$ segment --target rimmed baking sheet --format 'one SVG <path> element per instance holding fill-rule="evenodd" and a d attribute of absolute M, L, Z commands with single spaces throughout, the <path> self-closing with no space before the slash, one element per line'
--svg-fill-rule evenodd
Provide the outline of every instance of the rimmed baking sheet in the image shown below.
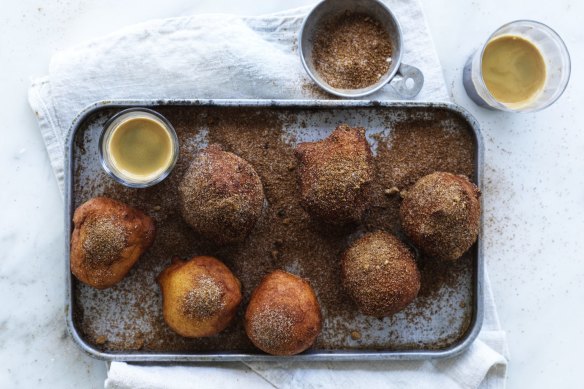
<path fill-rule="evenodd" d="M 422 272 L 422 289 L 418 298 L 402 312 L 382 320 L 360 315 L 343 291 L 338 278 L 338 259 L 344 247 L 365 231 L 386 229 L 403 237 L 395 217 L 400 195 L 385 193 L 384 188 L 405 190 L 420 176 L 440 169 L 468 175 L 480 188 L 482 173 L 482 143 L 476 120 L 460 107 L 446 103 L 342 101 L 202 100 L 182 101 L 122 101 L 97 103 L 84 111 L 74 123 L 68 145 L 66 228 L 70 233 L 73 210 L 90 197 L 104 195 L 126 202 L 141 209 L 155 218 L 158 230 L 155 244 L 121 283 L 110 289 L 99 291 L 78 282 L 70 273 L 67 257 L 68 291 L 68 323 L 71 334 L 82 348 L 95 357 L 111 360 L 138 361 L 305 360 L 412 359 L 452 356 L 464 350 L 478 334 L 482 321 L 482 260 L 481 238 L 461 260 L 454 264 L 441 264 L 419 255 L 417 259 Z M 374 206 L 362 225 L 344 229 L 330 229 L 307 216 L 283 189 L 296 190 L 293 149 L 297 142 L 323 139 L 340 123 L 364 127 L 375 154 L 378 176 Z M 269 206 L 249 239 L 240 247 L 214 247 L 192 233 L 181 218 L 176 206 L 176 187 L 195 152 L 210 142 L 217 143 L 251 161 L 262 178 Z M 187 258 L 202 254 L 215 255 L 226 263 L 242 281 L 245 297 L 236 322 L 220 335 L 202 339 L 187 339 L 173 333 L 162 321 L 160 292 L 154 278 L 175 257 Z M 282 268 L 307 278 L 316 290 L 325 316 L 323 330 L 312 349 L 300 355 L 289 357 L 268 356 L 253 347 L 243 332 L 241 316 L 247 298 L 263 274 L 274 268 Z M 117 184 L 100 169 L 97 142 L 104 122 L 125 107 L 148 106 L 165 115 L 177 131 L 181 145 L 179 161 L 171 177 L 150 189 L 130 189 Z"/>

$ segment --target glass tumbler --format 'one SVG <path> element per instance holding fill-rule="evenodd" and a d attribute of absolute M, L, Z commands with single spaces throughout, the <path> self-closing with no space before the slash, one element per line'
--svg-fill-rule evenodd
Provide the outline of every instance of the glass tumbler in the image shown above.
<path fill-rule="evenodd" d="M 476 52 L 468 59 L 463 72 L 463 83 L 468 96 L 478 105 L 490 109 L 511 112 L 533 112 L 546 108 L 556 101 L 562 94 L 567 86 L 570 75 L 570 57 L 566 45 L 556 32 L 544 24 L 535 21 L 525 20 L 518 20 L 506 24 L 496 30 Z M 546 77 L 543 88 L 539 94 L 525 105 L 515 106 L 498 101 L 488 90 L 482 75 L 482 61 L 485 49 L 488 43 L 501 36 L 519 36 L 531 42 L 538 48 L 543 57 L 546 67 Z"/>

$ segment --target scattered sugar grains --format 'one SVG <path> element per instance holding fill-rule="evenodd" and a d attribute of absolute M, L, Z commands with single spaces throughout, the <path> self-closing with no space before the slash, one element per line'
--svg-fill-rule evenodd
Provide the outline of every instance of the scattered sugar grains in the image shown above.
<path fill-rule="evenodd" d="M 190 290 L 185 294 L 182 305 L 183 312 L 187 315 L 196 318 L 205 318 L 211 316 L 224 307 L 225 303 L 223 299 L 224 293 L 221 287 L 213 278 L 206 276 L 202 276 L 197 278 L 195 283 L 196 287 Z"/>
<path fill-rule="evenodd" d="M 277 308 L 263 310 L 256 315 L 251 323 L 251 328 L 255 337 L 259 343 L 271 349 L 278 349 L 295 341 L 292 331 L 295 323 L 292 315 L 284 309 Z"/>
<path fill-rule="evenodd" d="M 96 217 L 86 222 L 85 226 L 85 239 L 83 242 L 83 248 L 86 254 L 87 264 L 92 267 L 105 267 L 111 265 L 113 261 L 119 257 L 120 253 L 124 248 L 126 243 L 126 230 L 112 218 L 104 217 Z"/>

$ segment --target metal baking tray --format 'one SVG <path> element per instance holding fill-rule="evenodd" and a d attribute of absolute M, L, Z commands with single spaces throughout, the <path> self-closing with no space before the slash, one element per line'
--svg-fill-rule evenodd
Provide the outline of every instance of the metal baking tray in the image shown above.
<path fill-rule="evenodd" d="M 378 136 L 388 136 L 401 125 L 416 131 L 418 125 L 429 125 L 441 129 L 445 136 L 469 137 L 471 158 L 470 177 L 481 188 L 483 171 L 483 145 L 477 122 L 467 111 L 451 103 L 414 102 L 268 100 L 151 100 L 145 101 L 103 101 L 89 106 L 75 119 L 68 137 L 66 157 L 66 225 L 67 323 L 70 334 L 78 345 L 91 356 L 105 360 L 155 362 L 208 361 L 314 361 L 424 359 L 455 356 L 465 350 L 478 335 L 483 321 L 483 266 L 482 231 L 477 242 L 451 273 L 455 274 L 449 283 L 437 284 L 434 294 L 419 298 L 404 311 L 383 320 L 367 317 L 354 312 L 350 315 L 330 317 L 325 312 L 323 330 L 314 347 L 299 355 L 286 357 L 269 356 L 252 347 L 229 347 L 229 336 L 201 341 L 182 338 L 165 327 L 161 317 L 159 291 L 154 279 L 158 272 L 170 262 L 172 252 L 164 258 L 141 259 L 127 277 L 116 287 L 101 291 L 83 285 L 72 276 L 69 269 L 69 253 L 72 216 L 76 207 L 91 197 L 103 194 L 118 197 L 148 212 L 158 200 L 151 201 L 144 189 L 126 189 L 115 183 L 101 170 L 98 158 L 97 141 L 104 123 L 113 114 L 125 108 L 140 106 L 157 110 L 168 118 L 182 138 L 179 161 L 205 144 L 205 136 L 213 125 L 213 120 L 201 120 L 213 116 L 224 121 L 245 111 L 263 118 L 264 113 L 285 118 L 281 123 L 283 133 L 291 135 L 290 142 L 321 139 L 340 123 L 365 127 L 375 153 Z M 303 272 L 301 263 L 275 264 L 308 278 Z M 456 150 L 443 156 L 445 164 L 456 154 Z M 203 252 L 190 252 L 176 254 L 187 257 Z M 352 337 L 350 329 L 359 330 L 359 337 Z M 255 285 L 243 285 L 248 293 Z M 157 240 L 168 234 L 158 231 Z M 164 334 L 164 341 L 156 338 Z M 312 282 L 318 294 L 320 289 Z"/>

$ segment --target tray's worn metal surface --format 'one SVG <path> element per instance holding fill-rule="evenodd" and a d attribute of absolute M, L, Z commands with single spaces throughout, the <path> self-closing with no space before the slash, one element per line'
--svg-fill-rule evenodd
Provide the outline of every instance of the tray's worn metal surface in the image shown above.
<path fill-rule="evenodd" d="M 483 266 L 482 241 L 481 236 L 464 260 L 468 263 L 459 267 L 455 282 L 441 285 L 435 294 L 422 302 L 416 301 L 404 311 L 382 320 L 355 314 L 351 316 L 331 317 L 326 314 L 323 329 L 315 348 L 297 356 L 277 357 L 266 355 L 252 348 L 232 349 L 226 344 L 216 350 L 209 346 L 197 348 L 200 343 L 175 336 L 166 348 L 153 338 L 164 324 L 161 317 L 159 292 L 154 278 L 175 253 L 168 253 L 168 257 L 157 259 L 160 263 L 142 269 L 140 260 L 123 283 L 125 287 L 96 291 L 76 281 L 69 271 L 69 256 L 66 261 L 67 287 L 67 322 L 70 333 L 81 348 L 94 357 L 109 360 L 154 362 L 199 361 L 355 360 L 418 359 L 453 356 L 465 350 L 479 333 L 483 318 Z M 210 109 L 227 116 L 234 109 L 256 111 L 268 110 L 273 113 L 287 115 L 283 130 L 291 135 L 291 142 L 320 139 L 328 135 L 337 124 L 344 123 L 367 128 L 367 135 L 375 151 L 378 134 L 387 136 L 395 125 L 410 120 L 435 121 L 436 126 L 449 126 L 451 131 L 469 132 L 473 140 L 474 182 L 481 186 L 483 164 L 481 136 L 476 120 L 459 106 L 444 103 L 342 101 L 203 100 L 175 101 L 118 101 L 97 103 L 87 108 L 75 120 L 68 139 L 66 178 L 66 250 L 68 254 L 74 208 L 91 197 L 108 193 L 109 178 L 100 170 L 96 143 L 103 124 L 111 114 L 127 107 L 142 106 L 160 110 L 172 123 L 176 118 L 174 112 L 188 110 L 190 117 L 196 118 Z M 205 145 L 207 129 L 199 129 L 180 151 L 194 151 Z M 135 340 L 135 344 L 127 347 L 108 347 L 124 336 Z M 302 263 L 282 266 L 288 270 L 302 275 Z M 360 330 L 361 339 L 354 339 L 346 329 Z M 145 195 L 141 192 L 133 201 L 139 206 Z M 146 289 L 141 295 L 134 294 L 132 287 Z M 151 279 L 150 286 L 144 287 L 143 277 Z M 248 290 L 256 285 L 243 285 Z"/>

